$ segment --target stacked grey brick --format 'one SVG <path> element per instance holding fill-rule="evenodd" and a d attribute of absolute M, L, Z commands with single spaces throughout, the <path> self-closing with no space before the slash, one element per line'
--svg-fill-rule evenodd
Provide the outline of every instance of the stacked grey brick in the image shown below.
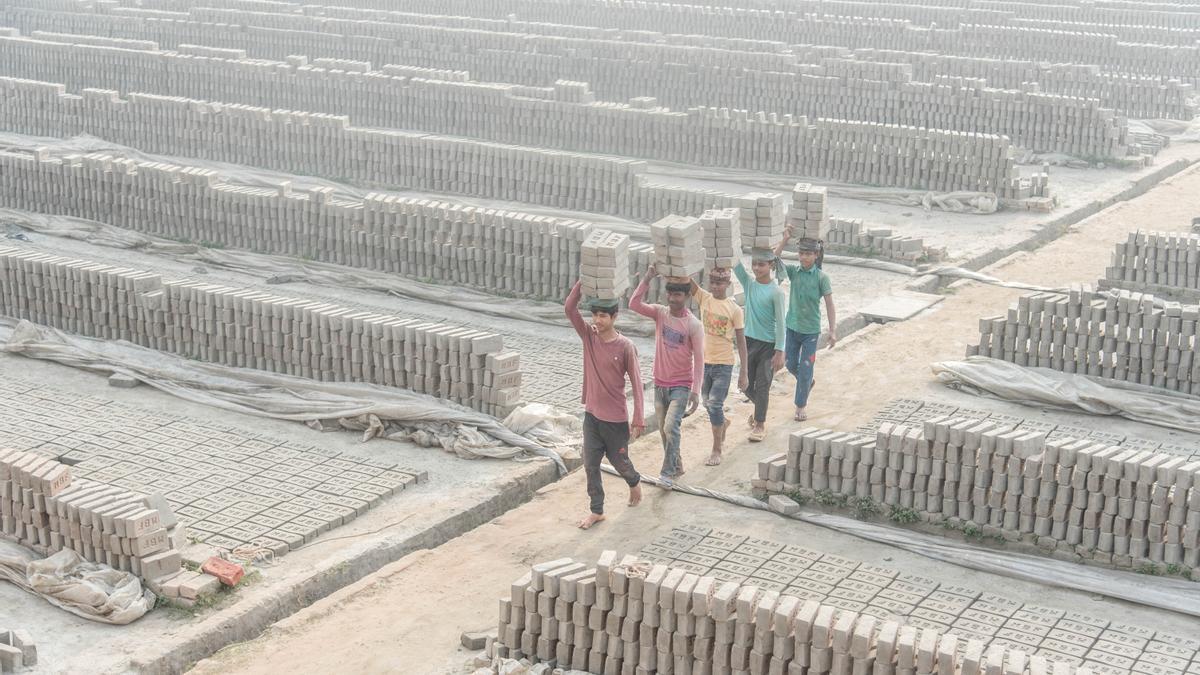
<path fill-rule="evenodd" d="M 791 435 L 787 452 L 762 460 L 754 489 L 781 494 L 829 492 L 915 512 L 925 521 L 973 524 L 986 533 L 1034 543 L 1046 551 L 1059 551 L 1127 569 L 1148 563 L 1200 567 L 1200 463 L 1181 457 L 1062 437 L 1048 442 L 1044 433 L 1022 429 L 997 421 L 962 418 L 936 418 L 917 425 L 883 423 L 875 436 L 810 428 Z"/>
<path fill-rule="evenodd" d="M 1200 319 L 1200 306 L 1158 300 L 1152 295 L 1120 290 L 1100 294 L 1085 287 L 1066 294 L 1036 293 L 1022 296 L 1006 316 L 987 318 L 980 320 L 980 344 L 968 346 L 968 355 L 983 355 L 1024 366 L 1039 367 L 1142 384 L 1196 395 L 1200 394 L 1200 359 L 1196 358 L 1197 323 Z"/>
<path fill-rule="evenodd" d="M 165 514 L 152 507 L 145 496 L 99 482 L 73 477 L 69 466 L 42 454 L 0 448 L 0 533 L 37 551 L 47 554 L 70 548 L 87 560 L 102 563 L 147 579 L 155 579 L 179 572 L 182 560 L 180 551 L 186 543 L 184 526 L 177 523 L 169 511 Z"/>
<path fill-rule="evenodd" d="M 1150 292 L 1160 297 L 1183 299 L 1193 302 L 1200 301 L 1200 232 L 1142 232 L 1130 232 L 1127 241 L 1116 245 L 1104 279 L 1099 282 L 1101 287 L 1113 287 L 1134 291 Z"/>
<path fill-rule="evenodd" d="M 602 155 L 578 155 L 568 151 L 607 153 L 710 166 L 715 165 L 872 184 L 942 191 L 988 191 L 1013 200 L 1045 194 L 1048 177 L 1042 172 L 1023 179 L 1014 162 L 1012 144 L 1007 137 L 883 123 L 758 113 L 704 106 L 682 112 L 617 104 L 563 102 L 563 87 L 531 92 L 531 88 L 435 81 L 376 73 L 367 76 L 253 60 L 233 62 L 165 54 L 158 67 L 125 71 L 120 64 L 89 75 L 64 78 L 51 67 L 18 71 L 40 80 L 4 79 L 0 119 L 9 130 L 35 135 L 68 136 L 86 132 L 147 151 L 234 162 L 375 184 L 445 191 L 653 219 L 672 212 L 698 214 L 676 187 L 663 191 L 646 172 L 645 162 Z M 62 52 L 63 70 L 80 61 L 114 62 L 105 55 L 149 54 L 116 49 L 91 55 L 96 48 L 0 38 L 0 54 L 40 44 Z M 500 141 L 492 142 L 349 125 L 355 123 L 441 131 Z M 192 136 L 144 133 L 147 128 L 172 128 L 197 127 L 206 131 Z M 104 73 L 144 71 L 157 77 L 115 79 Z M 131 92 L 123 101 L 115 91 L 88 89 L 98 83 Z M 527 186 L 530 163 L 546 176 Z M 407 103 L 405 109 L 382 114 L 375 108 Z M 207 101 L 249 101 L 274 109 Z M 196 100 L 160 95 L 166 91 L 187 92 Z M 470 164 L 495 164 L 486 174 Z M 67 95 L 61 80 L 81 95 Z M 160 83 L 164 73 L 175 77 Z"/>
<path fill-rule="evenodd" d="M 566 558 L 533 565 L 529 573 L 511 584 L 510 594 L 500 601 L 496 654 L 503 657 L 522 658 L 601 675 L 632 673 L 781 673 L 820 675 L 836 673 L 933 673 L 957 675 L 981 675 L 985 673 L 1091 673 L 1090 668 L 1051 663 L 1026 651 L 959 638 L 954 633 L 930 628 L 922 629 L 794 595 L 761 589 L 751 583 L 725 582 L 678 567 L 604 551 L 594 567 Z"/>
<path fill-rule="evenodd" d="M 154 349 L 237 367 L 246 367 L 326 381 L 358 381 L 403 388 L 449 400 L 502 418 L 520 403 L 521 372 L 518 353 L 504 351 L 502 337 L 494 333 L 359 311 L 344 307 L 190 280 L 163 281 L 159 275 L 29 251 L 0 248 L 0 313 L 102 339 L 121 339 Z"/>

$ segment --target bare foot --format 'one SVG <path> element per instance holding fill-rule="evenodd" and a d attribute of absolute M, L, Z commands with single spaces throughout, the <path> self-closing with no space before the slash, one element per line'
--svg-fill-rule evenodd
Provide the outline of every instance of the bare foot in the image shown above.
<path fill-rule="evenodd" d="M 633 507 L 638 505 L 642 499 L 642 492 L 640 484 L 630 488 L 630 496 L 628 506 Z"/>
<path fill-rule="evenodd" d="M 710 456 L 706 462 L 706 465 L 711 466 L 716 466 L 720 464 L 722 460 L 722 454 L 718 451 L 713 451 Z"/>
<path fill-rule="evenodd" d="M 590 514 L 579 522 L 578 527 L 581 529 L 588 529 L 595 524 L 605 520 L 605 516 L 601 514 L 590 513 Z"/>

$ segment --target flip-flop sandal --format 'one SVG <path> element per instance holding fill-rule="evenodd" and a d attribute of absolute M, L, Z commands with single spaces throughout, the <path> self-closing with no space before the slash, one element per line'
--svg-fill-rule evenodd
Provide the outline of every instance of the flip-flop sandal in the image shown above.
<path fill-rule="evenodd" d="M 800 422 L 808 420 L 808 415 L 805 413 L 798 412 L 794 414 L 794 421 Z"/>
<path fill-rule="evenodd" d="M 749 437 L 749 442 L 760 442 L 764 440 L 766 435 L 765 428 L 764 429 L 756 430 L 752 431 Z"/>

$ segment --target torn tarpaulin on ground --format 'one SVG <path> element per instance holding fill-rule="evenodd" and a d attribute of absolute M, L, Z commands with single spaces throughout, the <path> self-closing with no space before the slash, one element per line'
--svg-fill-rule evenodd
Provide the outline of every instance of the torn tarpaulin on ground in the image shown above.
<path fill-rule="evenodd" d="M 133 622 L 151 610 L 156 602 L 154 594 L 144 589 L 138 577 L 102 564 L 89 562 L 70 549 L 61 550 L 45 558 L 40 558 L 27 548 L 10 542 L 0 541 L 0 578 L 44 599 L 48 602 L 80 617 L 107 624 L 122 625 Z"/>
<path fill-rule="evenodd" d="M 1142 423 L 1200 433 L 1200 398 L 1172 391 L 1119 381 L 1057 371 L 1045 368 L 1024 366 L 984 356 L 970 356 L 964 360 L 935 363 L 931 367 L 938 381 L 948 387 L 976 395 L 1029 405 L 1097 415 L 1119 416 Z"/>
<path fill-rule="evenodd" d="M 155 388 L 187 400 L 251 415 L 304 422 L 337 418 L 346 427 L 364 430 L 364 439 L 382 437 L 441 447 L 463 458 L 547 459 L 555 463 L 563 476 L 567 468 L 557 449 L 510 430 L 492 417 L 461 406 L 410 391 L 365 383 L 321 382 L 298 377 L 194 361 L 120 341 L 108 341 L 72 335 L 55 329 L 21 320 L 1 350 L 34 358 L 49 360 L 86 370 L 129 375 Z"/>

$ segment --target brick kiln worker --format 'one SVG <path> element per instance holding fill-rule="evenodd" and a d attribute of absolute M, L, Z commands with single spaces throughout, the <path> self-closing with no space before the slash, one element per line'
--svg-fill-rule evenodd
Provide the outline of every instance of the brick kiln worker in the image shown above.
<path fill-rule="evenodd" d="M 749 418 L 751 428 L 750 441 L 757 442 L 765 439 L 765 422 L 771 383 L 775 373 L 784 366 L 785 332 L 785 308 L 787 300 L 783 291 L 772 276 L 772 267 L 775 257 L 773 250 L 754 248 L 752 252 L 753 278 L 740 260 L 733 270 L 745 292 L 745 332 L 748 354 L 746 367 L 749 375 L 749 385 L 745 392 L 754 405 L 754 411 Z"/>
<path fill-rule="evenodd" d="M 699 406 L 704 369 L 704 332 L 699 320 L 686 306 L 691 292 L 691 281 L 668 282 L 666 286 L 668 305 L 646 304 L 643 300 L 650 281 L 658 273 L 652 264 L 628 302 L 630 309 L 655 321 L 656 329 L 656 345 L 654 363 L 655 398 L 656 418 L 664 449 L 664 459 L 660 474 L 661 486 L 671 488 L 674 480 L 684 474 L 680 451 L 681 422 L 684 416 L 689 415 Z"/>
<path fill-rule="evenodd" d="M 827 343 L 830 349 L 837 343 L 836 316 L 830 280 L 818 264 L 822 246 L 818 240 L 803 237 L 798 243 L 799 265 L 786 264 L 777 258 L 776 269 L 780 280 L 787 278 L 790 283 L 790 299 L 786 322 L 786 367 L 796 378 L 794 419 L 799 422 L 808 419 L 806 408 L 814 381 L 814 373 L 817 348 L 821 330 L 821 302 L 823 298 L 828 318 L 829 333 Z M 780 254 L 791 237 L 792 227 L 788 226 L 782 239 L 775 249 L 775 256 Z"/>
<path fill-rule="evenodd" d="M 730 386 L 735 362 L 740 364 L 738 388 L 743 391 L 748 388 L 747 349 L 744 331 L 744 310 L 727 295 L 731 279 L 731 268 L 714 268 L 707 274 L 710 290 L 706 291 L 692 280 L 692 291 L 696 298 L 705 335 L 704 381 L 701 393 L 713 432 L 712 450 L 706 465 L 713 466 L 721 464 L 723 445 L 730 422 L 724 414 L 724 406 Z"/>
<path fill-rule="evenodd" d="M 619 304 L 617 300 L 592 300 L 589 304 L 592 315 L 592 325 L 585 323 L 578 310 L 582 293 L 581 283 L 577 281 L 566 299 L 565 313 L 582 340 L 584 360 L 582 401 L 585 405 L 583 454 L 588 494 L 590 498 L 590 513 L 578 523 L 583 530 L 603 520 L 604 494 L 600 465 L 605 456 L 630 487 L 629 506 L 635 506 L 641 501 L 640 476 L 628 456 L 628 442 L 640 436 L 644 428 L 643 393 L 637 349 L 631 340 L 616 331 L 615 324 Z M 633 392 L 633 422 L 629 421 L 625 391 L 626 377 Z"/>

